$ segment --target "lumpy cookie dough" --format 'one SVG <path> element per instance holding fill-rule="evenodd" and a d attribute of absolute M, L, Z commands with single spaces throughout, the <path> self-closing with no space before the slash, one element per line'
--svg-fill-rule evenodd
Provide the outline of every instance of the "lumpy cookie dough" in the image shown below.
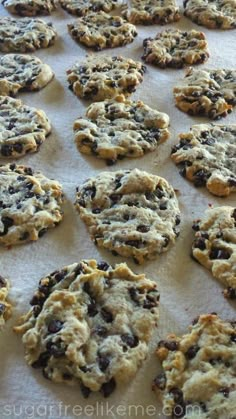
<path fill-rule="evenodd" d="M 9 281 L 1 276 L 0 277 L 0 332 L 3 327 L 5 323 L 5 321 L 9 319 L 11 315 L 11 305 L 7 300 L 7 298 L 9 290 L 10 284 L 9 286 Z"/>
<path fill-rule="evenodd" d="M 68 29 L 72 37 L 79 42 L 90 48 L 97 50 L 101 50 L 105 48 L 112 48 L 122 46 L 132 42 L 137 35 L 137 32 L 135 26 L 129 23 L 121 17 L 117 16 L 112 16 L 104 12 L 97 13 L 93 12 L 86 15 L 69 24 L 68 25 Z"/>
<path fill-rule="evenodd" d="M 76 207 L 82 219 L 88 227 L 93 242 L 98 246 L 110 250 L 114 254 L 133 258 L 136 263 L 142 263 L 147 259 L 153 259 L 159 254 L 166 251 L 175 240 L 179 233 L 180 213 L 177 199 L 174 190 L 165 179 L 137 169 L 131 170 L 121 170 L 114 172 L 102 172 L 95 177 L 87 180 L 77 191 Z"/>
<path fill-rule="evenodd" d="M 68 76 L 69 88 L 79 97 L 85 99 L 90 99 L 94 101 L 101 101 L 105 99 L 112 98 L 120 94 L 124 94 L 125 96 L 129 96 L 143 80 L 143 75 L 147 68 L 139 62 L 119 56 L 115 56 L 111 57 L 103 55 L 93 55 L 88 57 L 86 61 L 75 63 L 73 67 L 67 71 Z"/>
<path fill-rule="evenodd" d="M 184 15 L 191 19 L 193 22 L 211 29 L 232 29 L 236 27 L 236 0 L 184 0 Z"/>
<path fill-rule="evenodd" d="M 11 13 L 16 14 L 20 16 L 35 16 L 41 14 L 50 14 L 56 7 L 56 1 L 52 0 L 33 0 L 35 1 L 29 0 L 2 0 L 2 3 L 5 8 Z"/>
<path fill-rule="evenodd" d="M 194 241 L 192 247 L 192 256 L 202 265 L 212 272 L 212 275 L 226 286 L 224 293 L 225 297 L 233 299 L 236 299 L 236 208 L 229 206 L 223 206 L 221 207 L 211 208 L 206 211 L 203 219 L 194 221 L 193 228 L 196 232 Z"/>
<path fill-rule="evenodd" d="M 5 52 L 32 52 L 38 49 L 42 48 L 46 48 L 54 44 L 55 39 L 57 35 L 56 31 L 51 23 L 47 23 L 40 19 L 32 19 L 27 17 L 20 19 L 16 19 L 8 17 L 3 17 L 5 18 L 0 18 L 0 51 Z"/>
<path fill-rule="evenodd" d="M 223 197 L 228 195 L 232 192 L 236 192 L 236 125 L 223 125 L 203 124 L 199 125 L 194 125 L 188 133 L 179 134 L 180 143 L 173 147 L 171 157 L 176 164 L 180 167 L 180 174 L 193 182 L 196 187 L 205 186 L 214 195 Z"/>
<path fill-rule="evenodd" d="M 135 102 L 127 100 L 122 95 L 112 100 L 108 100 L 101 102 L 94 103 L 88 107 L 86 114 L 87 118 L 79 118 L 74 122 L 75 141 L 78 148 L 82 153 L 91 154 L 106 161 L 108 165 L 114 164 L 118 160 L 127 157 L 133 158 L 143 156 L 146 152 L 155 150 L 159 144 L 170 138 L 168 129 L 169 121 L 169 116 L 166 114 L 153 109 L 146 105 L 141 101 Z"/>
<path fill-rule="evenodd" d="M 0 243 L 8 246 L 25 243 L 31 241 L 35 241 L 46 233 L 48 229 L 54 227 L 61 221 L 63 216 L 61 207 L 63 196 L 61 186 L 58 182 L 47 178 L 39 172 L 33 172 L 31 168 L 13 164 L 0 166 Z"/>
<path fill-rule="evenodd" d="M 22 54 L 7 54 L 0 57 L 0 95 L 5 96 L 15 96 L 18 92 L 18 91 L 23 89 L 32 91 L 35 90 L 39 90 L 46 86 L 50 82 L 54 76 L 54 74 L 49 66 L 41 61 L 40 59 L 34 56 Z"/>
<path fill-rule="evenodd" d="M 174 88 L 174 94 L 176 105 L 180 110 L 189 114 L 190 115 L 195 115 L 206 116 L 212 119 L 218 119 L 227 116 L 228 113 L 231 113 L 232 109 L 236 104 L 236 71 L 232 70 L 218 69 L 219 70 L 205 69 L 196 69 L 190 68 L 187 72 L 183 82 Z"/>
<path fill-rule="evenodd" d="M 235 381 L 236 353 L 236 334 L 235 321 L 225 321 L 215 314 L 201 314 L 189 328 L 189 333 L 179 337 L 173 334 L 169 335 L 166 340 L 160 341 L 156 352 L 158 358 L 162 364 L 163 372 L 156 377 L 153 383 L 153 390 L 162 398 L 163 404 L 163 410 L 167 416 L 172 418 L 227 419 L 235 419 L 235 413 L 236 394 Z"/>
<path fill-rule="evenodd" d="M 143 59 L 148 63 L 156 65 L 162 68 L 170 67 L 175 68 L 181 68 L 185 65 L 201 64 L 207 60 L 209 56 L 207 41 L 203 32 L 193 30 L 189 31 L 183 31 L 176 29 L 169 29 L 157 34 L 155 38 L 148 38 L 143 41 L 144 51 Z"/>
<path fill-rule="evenodd" d="M 175 0 L 131 0 L 131 8 L 126 7 L 126 9 L 123 13 L 126 18 L 133 24 L 141 24 L 145 25 L 154 24 L 159 24 L 163 25 L 177 21 L 180 19 L 179 7 L 177 5 Z"/>
<path fill-rule="evenodd" d="M 27 315 L 22 318 L 20 326 L 15 327 L 15 331 L 23 334 L 22 340 L 25 348 L 26 360 L 33 368 L 42 368 L 45 377 L 57 383 L 75 384 L 80 385 L 83 396 L 88 397 L 91 391 L 95 392 L 99 391 L 107 398 L 115 389 L 117 384 L 130 381 L 147 356 L 150 337 L 157 325 L 158 317 L 159 294 L 156 283 L 146 278 L 144 274 L 137 275 L 132 272 L 125 263 L 117 264 L 114 268 L 103 261 L 88 260 L 68 266 L 56 271 L 40 280 L 38 290 L 34 295 L 31 301 L 32 308 Z"/>
<path fill-rule="evenodd" d="M 68 13 L 79 16 L 85 16 L 88 12 L 92 11 L 93 12 L 97 12 L 102 11 L 109 12 L 117 6 L 118 6 L 118 0 L 60 0 L 61 7 L 67 11 Z"/>
<path fill-rule="evenodd" d="M 24 105 L 22 101 L 3 96 L 0 96 L 0 156 L 10 158 L 17 158 L 29 153 L 36 152 L 44 141 L 51 131 L 51 125 L 46 115 L 43 111 Z"/>

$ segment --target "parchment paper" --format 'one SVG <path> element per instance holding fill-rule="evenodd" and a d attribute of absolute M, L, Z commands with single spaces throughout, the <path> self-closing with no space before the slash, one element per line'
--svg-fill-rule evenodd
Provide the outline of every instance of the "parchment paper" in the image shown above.
<path fill-rule="evenodd" d="M 55 45 L 45 50 L 39 50 L 35 54 L 51 66 L 55 73 L 55 78 L 46 88 L 37 93 L 19 94 L 20 98 L 27 104 L 41 108 L 46 111 L 53 125 L 53 131 L 38 153 L 21 159 L 19 163 L 28 165 L 61 182 L 66 196 L 64 221 L 37 242 L 15 247 L 10 250 L 0 248 L 0 274 L 11 279 L 10 297 L 14 305 L 13 316 L 0 336 L 0 418 L 51 418 L 139 418 L 164 418 L 161 406 L 151 390 L 152 379 L 161 369 L 154 355 L 154 350 L 159 339 L 171 332 L 183 334 L 194 317 L 202 313 L 217 311 L 224 319 L 235 317 L 235 305 L 222 297 L 223 287 L 212 277 L 210 273 L 191 259 L 189 255 L 193 236 L 191 225 L 194 218 L 201 217 L 209 203 L 216 205 L 235 204 L 235 196 L 224 199 L 218 199 L 209 194 L 204 188 L 196 189 L 179 175 L 177 169 L 169 158 L 171 147 L 177 140 L 177 134 L 188 131 L 191 125 L 208 121 L 203 118 L 193 118 L 179 111 L 174 105 L 172 88 L 184 75 L 184 70 L 161 70 L 149 65 L 142 84 L 131 99 L 141 99 L 149 105 L 169 114 L 171 123 L 171 139 L 159 147 L 157 152 L 151 153 L 140 159 L 126 159 L 111 167 L 107 167 L 103 161 L 85 157 L 78 152 L 73 141 L 73 122 L 77 116 L 83 116 L 87 103 L 82 103 L 68 88 L 65 71 L 77 60 L 82 60 L 88 51 L 74 42 L 67 32 L 67 24 L 75 18 L 59 9 L 51 16 L 43 19 L 53 22 L 59 34 L 59 38 Z M 85 227 L 73 207 L 76 186 L 90 176 L 106 170 L 126 169 L 136 167 L 164 177 L 179 191 L 179 201 L 182 213 L 181 233 L 172 249 L 156 259 L 141 266 L 134 265 L 131 260 L 127 260 L 129 266 L 137 272 L 143 272 L 158 283 L 161 295 L 159 328 L 155 331 L 150 348 L 150 356 L 132 381 L 128 385 L 121 387 L 107 399 L 103 399 L 99 394 L 93 395 L 87 400 L 83 399 L 79 388 L 53 384 L 43 378 L 41 372 L 27 366 L 24 360 L 22 340 L 11 331 L 19 316 L 28 310 L 30 299 L 41 277 L 65 265 L 87 258 L 105 259 L 111 263 L 121 262 L 122 258 L 113 256 L 108 252 L 97 249 L 91 241 Z M 214 68 L 234 68 L 236 53 L 235 45 L 236 41 L 235 31 L 207 30 L 196 25 L 183 16 L 179 22 L 165 27 L 177 27 L 185 30 L 193 28 L 204 31 L 207 37 L 211 56 L 205 67 Z M 153 35 L 165 28 L 155 25 L 150 27 L 138 26 L 138 35 L 133 43 L 121 48 L 105 50 L 108 55 L 115 55 L 119 54 L 139 60 L 143 52 L 142 45 L 143 38 Z M 219 122 L 223 123 L 236 123 L 236 111 Z M 0 16 L 9 15 L 0 5 Z"/>

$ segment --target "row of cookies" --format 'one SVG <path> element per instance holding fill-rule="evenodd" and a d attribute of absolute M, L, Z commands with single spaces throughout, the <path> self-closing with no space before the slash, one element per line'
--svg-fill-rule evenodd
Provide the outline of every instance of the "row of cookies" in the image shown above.
<path fill-rule="evenodd" d="M 130 9 L 126 2 L 120 2 L 117 0 L 60 0 L 61 7 L 71 14 L 81 16 L 85 16 L 88 12 L 92 11 L 96 13 L 100 11 L 109 12 L 115 8 L 122 6 L 122 12 L 124 17 L 130 22 L 136 24 L 165 24 L 177 21 L 181 18 L 180 9 L 177 5 L 175 0 L 132 0 Z M 236 27 L 236 20 L 235 1 L 233 0 L 231 2 L 219 0 L 209 1 L 211 0 L 184 0 L 183 4 L 184 8 L 184 15 L 196 23 L 210 28 L 231 29 Z M 48 14 L 55 10 L 57 3 L 55 0 L 2 0 L 3 6 L 11 13 L 17 14 L 21 16 L 34 16 L 40 14 Z"/>

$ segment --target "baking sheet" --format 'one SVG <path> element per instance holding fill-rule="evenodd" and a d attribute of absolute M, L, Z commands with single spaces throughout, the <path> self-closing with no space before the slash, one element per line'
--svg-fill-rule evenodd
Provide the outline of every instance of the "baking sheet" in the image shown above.
<path fill-rule="evenodd" d="M 184 70 L 161 70 L 149 65 L 143 83 L 132 96 L 134 100 L 141 99 L 149 105 L 169 114 L 171 137 L 168 141 L 160 146 L 157 152 L 151 153 L 140 159 L 126 159 L 111 167 L 107 167 L 103 162 L 80 154 L 75 147 L 72 128 L 75 118 L 84 115 L 87 103 L 80 101 L 68 88 L 65 71 L 77 60 L 82 60 L 89 51 L 74 42 L 67 32 L 67 24 L 75 19 L 60 8 L 52 16 L 43 19 L 53 22 L 59 34 L 59 38 L 55 45 L 45 50 L 39 50 L 34 54 L 51 66 L 55 73 L 55 78 L 47 87 L 39 92 L 18 95 L 26 104 L 42 108 L 47 114 L 53 124 L 53 132 L 41 148 L 39 153 L 22 158 L 19 162 L 41 171 L 47 176 L 56 179 L 62 183 L 66 198 L 64 221 L 37 242 L 8 249 L 0 248 L 0 274 L 11 279 L 10 297 L 14 305 L 13 316 L 6 326 L 0 340 L 0 418 L 90 418 L 164 418 L 161 406 L 151 390 L 152 379 L 161 369 L 153 353 L 158 341 L 169 333 L 184 333 L 193 318 L 202 313 L 215 311 L 225 319 L 235 317 L 235 304 L 224 299 L 222 295 L 223 288 L 206 270 L 189 257 L 193 235 L 191 228 L 192 220 L 201 216 L 208 205 L 235 205 L 235 196 L 222 199 L 214 197 L 203 188 L 195 189 L 192 184 L 182 178 L 169 158 L 171 147 L 177 140 L 177 134 L 188 131 L 191 125 L 208 121 L 204 118 L 193 118 L 179 111 L 174 105 L 172 88 L 184 75 Z M 41 277 L 65 265 L 87 258 L 105 259 L 111 263 L 121 262 L 122 258 L 113 256 L 108 252 L 96 248 L 91 241 L 85 227 L 73 207 L 76 186 L 92 175 L 93 176 L 103 170 L 116 170 L 136 167 L 146 170 L 166 178 L 174 187 L 180 191 L 178 196 L 182 215 L 181 233 L 175 245 L 167 253 L 160 256 L 154 261 L 138 266 L 127 259 L 129 266 L 137 272 L 143 272 L 158 283 L 161 295 L 159 328 L 155 331 L 150 347 L 150 355 L 133 380 L 127 385 L 121 387 L 107 399 L 103 399 L 99 394 L 93 395 L 87 400 L 83 399 L 79 388 L 53 384 L 43 378 L 40 372 L 27 366 L 24 360 L 22 340 L 12 332 L 12 327 L 20 315 L 29 309 L 28 303 Z M 236 51 L 235 46 L 236 36 L 234 31 L 207 30 L 196 25 L 183 16 L 179 22 L 161 27 L 157 25 L 146 27 L 138 26 L 138 35 L 133 43 L 124 47 L 106 50 L 106 54 L 113 55 L 119 54 L 139 60 L 142 54 L 142 40 L 149 36 L 153 36 L 164 28 L 175 27 L 186 30 L 193 28 L 204 31 L 207 37 L 211 56 L 205 67 L 214 68 L 231 68 L 235 65 Z M 220 123 L 236 123 L 235 111 L 225 119 L 221 119 Z M 0 16 L 8 16 L 7 12 L 0 5 Z"/>

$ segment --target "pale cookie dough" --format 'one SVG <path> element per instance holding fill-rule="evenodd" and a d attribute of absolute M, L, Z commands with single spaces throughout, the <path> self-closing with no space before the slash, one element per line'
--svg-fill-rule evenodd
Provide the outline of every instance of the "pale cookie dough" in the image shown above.
<path fill-rule="evenodd" d="M 126 9 L 123 13 L 126 18 L 133 24 L 141 24 L 145 25 L 154 24 L 159 24 L 163 25 L 177 21 L 180 19 L 179 7 L 177 5 L 175 0 L 131 0 L 131 8 L 126 7 Z"/>
<path fill-rule="evenodd" d="M 173 147 L 171 157 L 176 164 L 180 167 L 180 174 L 193 182 L 196 187 L 205 186 L 214 195 L 223 197 L 228 195 L 232 192 L 236 192 L 236 125 L 224 125 L 202 124 L 193 126 L 190 132 L 179 135 L 180 143 Z"/>
<path fill-rule="evenodd" d="M 174 190 L 165 179 L 137 169 L 131 170 L 121 170 L 114 172 L 102 172 L 95 177 L 87 180 L 81 187 L 77 188 L 76 206 L 81 218 L 88 227 L 92 239 L 96 245 L 110 250 L 114 254 L 133 258 L 136 263 L 142 263 L 146 260 L 155 258 L 159 254 L 166 251 L 175 240 L 179 233 L 180 213 L 177 199 Z"/>
<path fill-rule="evenodd" d="M 56 31 L 51 23 L 47 23 L 40 19 L 36 19 L 26 18 L 16 19 L 8 17 L 3 17 L 5 18 L 0 18 L 0 51 L 5 52 L 32 52 L 38 49 L 42 48 L 46 48 L 54 44 L 55 39 L 57 35 Z"/>
<path fill-rule="evenodd" d="M 179 85 L 174 88 L 174 94 L 176 105 L 180 110 L 191 115 L 209 116 L 208 117 L 215 120 L 227 116 L 227 114 L 232 112 L 232 108 L 236 105 L 236 70 L 229 70 L 221 69 L 217 70 L 207 69 L 196 69 L 190 68 L 186 73 L 185 79 Z"/>
<path fill-rule="evenodd" d="M 207 60 L 209 56 L 209 53 L 206 38 L 203 32 L 193 30 L 189 31 L 183 31 L 176 29 L 169 29 L 157 34 L 155 38 L 148 38 L 143 41 L 144 51 L 143 59 L 148 63 L 156 65 L 162 68 L 170 67 L 175 68 L 181 68 L 185 65 L 201 64 Z"/>
<path fill-rule="evenodd" d="M 191 19 L 193 22 L 211 29 L 231 29 L 236 28 L 236 0 L 184 0 L 184 15 Z"/>
<path fill-rule="evenodd" d="M 36 152 L 44 141 L 51 131 L 51 125 L 46 115 L 43 111 L 25 105 L 19 100 L 4 96 L 0 96 L 0 157 L 17 158 L 29 153 Z"/>
<path fill-rule="evenodd" d="M 42 368 L 45 377 L 57 383 L 80 385 L 83 396 L 88 397 L 91 391 L 99 391 L 107 398 L 115 389 L 117 384 L 129 382 L 145 359 L 148 352 L 148 343 L 152 334 L 156 327 L 159 315 L 159 294 L 156 283 L 146 278 L 144 274 L 134 274 L 125 263 L 118 264 L 113 268 L 104 261 L 98 263 L 94 260 L 87 260 L 63 268 L 40 280 L 38 290 L 34 295 L 31 301 L 32 309 L 22 318 L 20 326 L 13 328 L 16 332 L 24 334 L 22 338 L 25 349 L 27 363 L 34 368 Z"/>
<path fill-rule="evenodd" d="M 46 233 L 48 229 L 54 227 L 62 220 L 63 214 L 61 208 L 63 197 L 61 186 L 58 182 L 47 178 L 39 172 L 33 172 L 31 168 L 23 166 L 17 166 L 11 163 L 10 165 L 0 166 L 0 243 L 8 246 L 25 243 L 31 241 L 35 241 Z"/>
<path fill-rule="evenodd" d="M 191 419 L 235 419 L 236 397 L 235 375 L 236 361 L 236 325 L 235 321 L 225 321 L 219 317 L 215 313 L 200 315 L 189 328 L 189 333 L 179 337 L 173 334 L 169 335 L 166 339 L 159 342 L 156 354 L 162 365 L 163 372 L 157 376 L 153 383 L 153 389 L 162 399 L 165 415 L 174 419 L 178 418 Z"/>
<path fill-rule="evenodd" d="M 52 0 L 2 0 L 2 3 L 5 8 L 11 13 L 16 14 L 20 16 L 35 16 L 41 14 L 50 14 L 56 7 L 56 1 Z"/>
<path fill-rule="evenodd" d="M 117 6 L 118 6 L 118 0 L 60 0 L 61 7 L 69 13 L 74 15 L 81 16 L 85 16 L 89 11 L 95 12 L 102 11 L 109 12 Z"/>
<path fill-rule="evenodd" d="M 112 98 L 120 94 L 124 94 L 125 96 L 129 96 L 143 80 L 143 75 L 147 68 L 139 62 L 119 56 L 91 55 L 85 61 L 75 63 L 73 67 L 67 71 L 68 77 L 69 87 L 79 98 L 101 101 L 105 99 Z"/>
<path fill-rule="evenodd" d="M 90 48 L 92 48 L 98 51 L 107 48 L 112 48 L 122 46 L 132 42 L 137 35 L 137 32 L 135 26 L 129 23 L 121 17 L 117 16 L 112 16 L 104 12 L 95 13 L 95 12 L 86 15 L 69 24 L 68 25 L 68 29 L 72 37 L 79 42 Z"/>
<path fill-rule="evenodd" d="M 206 211 L 203 219 L 194 221 L 193 228 L 196 232 L 195 235 L 195 239 L 192 246 L 192 256 L 202 265 L 211 271 L 213 276 L 221 282 L 227 287 L 224 291 L 225 297 L 233 299 L 236 299 L 236 208 L 228 206 L 224 206 L 220 207 L 212 208 Z"/>
<path fill-rule="evenodd" d="M 54 75 L 50 67 L 46 64 L 42 63 L 42 62 L 38 57 L 22 54 L 7 54 L 0 57 L 0 95 L 5 96 L 15 96 L 21 89 L 33 91 L 34 90 L 39 90 L 46 86 L 52 79 Z"/>
<path fill-rule="evenodd" d="M 160 112 L 151 108 L 140 101 L 134 102 L 127 100 L 122 96 L 118 96 L 117 99 L 94 103 L 88 107 L 86 114 L 87 118 L 79 118 L 74 122 L 75 141 L 78 148 L 82 153 L 95 155 L 97 157 L 106 160 L 108 165 L 114 164 L 117 160 L 126 157 L 133 158 L 143 156 L 146 152 L 155 150 L 159 144 L 163 142 L 169 138 L 169 130 L 168 132 L 169 119 L 168 115 Z"/>
<path fill-rule="evenodd" d="M 9 319 L 11 315 L 11 304 L 7 301 L 7 297 L 9 290 L 10 284 L 9 286 L 9 281 L 1 276 L 0 277 L 0 332 L 3 327 L 5 323 L 5 321 Z"/>

